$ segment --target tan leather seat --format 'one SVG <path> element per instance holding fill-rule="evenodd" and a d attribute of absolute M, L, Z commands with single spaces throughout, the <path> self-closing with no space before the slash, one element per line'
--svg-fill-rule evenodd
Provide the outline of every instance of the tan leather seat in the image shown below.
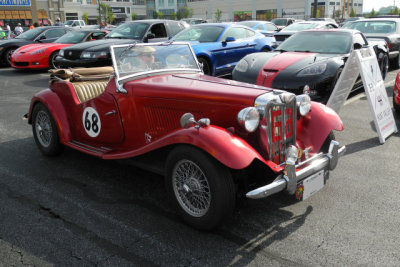
<path fill-rule="evenodd" d="M 100 81 L 92 81 L 78 82 L 74 82 L 72 83 L 76 93 L 80 102 L 81 103 L 85 102 L 96 97 L 104 92 L 106 87 L 108 83 L 108 80 L 104 80 Z"/>

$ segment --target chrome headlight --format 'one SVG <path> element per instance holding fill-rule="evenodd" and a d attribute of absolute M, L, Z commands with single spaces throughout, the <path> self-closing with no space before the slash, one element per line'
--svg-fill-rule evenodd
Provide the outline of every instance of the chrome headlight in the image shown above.
<path fill-rule="evenodd" d="M 107 56 L 107 52 L 103 51 L 99 51 L 101 52 L 82 52 L 81 57 L 82 58 L 106 58 Z"/>
<path fill-rule="evenodd" d="M 238 71 L 242 72 L 246 72 L 248 69 L 249 65 L 247 61 L 243 59 L 239 61 L 235 68 Z"/>
<path fill-rule="evenodd" d="M 298 73 L 297 76 L 301 77 L 303 76 L 318 75 L 324 73 L 326 69 L 327 65 L 326 63 L 322 64 L 319 64 L 310 66 L 305 68 Z"/>
<path fill-rule="evenodd" d="M 301 116 L 303 116 L 307 115 L 311 108 L 311 100 L 309 96 L 304 94 L 305 95 L 300 95 L 296 96 L 296 101 L 298 109 L 298 113 L 299 112 Z"/>
<path fill-rule="evenodd" d="M 30 53 L 32 55 L 40 54 L 45 52 L 46 48 L 42 48 L 40 49 L 39 49 Z"/>
<path fill-rule="evenodd" d="M 59 56 L 64 57 L 64 50 L 60 50 L 59 52 Z"/>
<path fill-rule="evenodd" d="M 256 108 L 254 107 L 248 107 L 243 109 L 238 113 L 237 118 L 239 125 L 240 125 L 248 132 L 253 132 L 257 129 L 259 124 L 260 116 Z"/>

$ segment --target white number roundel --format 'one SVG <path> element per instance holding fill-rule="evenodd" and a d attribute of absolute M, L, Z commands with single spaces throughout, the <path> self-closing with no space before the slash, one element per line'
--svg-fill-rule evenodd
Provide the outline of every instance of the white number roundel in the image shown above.
<path fill-rule="evenodd" d="M 91 137 L 96 137 L 100 133 L 101 127 L 101 123 L 100 118 L 97 112 L 94 108 L 90 107 L 86 107 L 83 113 L 82 119 L 83 125 L 84 128 L 87 134 Z"/>

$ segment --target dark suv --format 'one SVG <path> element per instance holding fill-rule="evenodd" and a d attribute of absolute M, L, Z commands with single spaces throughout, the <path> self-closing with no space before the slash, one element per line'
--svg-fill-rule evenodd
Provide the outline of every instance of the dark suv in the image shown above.
<path fill-rule="evenodd" d="M 107 66 L 112 65 L 110 53 L 110 46 L 114 45 L 132 43 L 142 43 L 166 41 L 180 31 L 190 26 L 185 22 L 169 20 L 140 20 L 138 21 L 127 22 L 119 26 L 112 31 L 102 40 L 95 41 L 77 44 L 61 50 L 56 60 L 57 65 L 64 68 L 75 67 Z"/>

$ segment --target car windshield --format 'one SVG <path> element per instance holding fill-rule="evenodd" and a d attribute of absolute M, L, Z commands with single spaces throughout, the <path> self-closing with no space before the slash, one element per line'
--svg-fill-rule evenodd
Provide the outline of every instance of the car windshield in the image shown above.
<path fill-rule="evenodd" d="M 372 20 L 374 21 L 355 21 L 351 24 L 347 28 L 359 30 L 361 32 L 366 34 L 371 33 L 380 33 L 385 34 L 394 33 L 396 29 L 396 23 L 393 21 L 378 21 Z"/>
<path fill-rule="evenodd" d="M 38 36 L 43 30 L 43 28 L 39 27 L 40 28 L 35 28 L 27 31 L 23 33 L 16 37 L 14 38 L 17 39 L 21 39 L 32 40 Z"/>
<path fill-rule="evenodd" d="M 199 67 L 194 54 L 188 43 L 170 43 L 135 44 L 111 46 L 111 49 L 113 64 L 119 78 L 122 79 L 133 76 L 174 70 L 183 72 L 186 71 L 199 72 L 201 71 Z"/>
<path fill-rule="evenodd" d="M 200 27 L 193 27 L 185 30 L 177 34 L 173 39 L 175 41 L 197 41 L 202 43 L 203 42 L 216 42 L 220 36 L 224 29 L 224 27 L 218 26 L 204 26 Z"/>
<path fill-rule="evenodd" d="M 288 26 L 281 30 L 281 32 L 290 31 L 302 31 L 304 30 L 316 28 L 319 24 L 317 23 L 295 23 Z"/>
<path fill-rule="evenodd" d="M 258 24 L 259 24 L 258 22 L 250 21 L 241 21 L 243 22 L 238 22 L 239 25 L 243 25 L 251 28 L 257 25 Z"/>
<path fill-rule="evenodd" d="M 137 23 L 126 23 L 121 25 L 116 28 L 105 37 L 108 38 L 113 38 L 132 39 L 142 39 L 144 36 L 149 25 L 150 24 L 144 23 L 139 22 Z"/>
<path fill-rule="evenodd" d="M 343 32 L 318 32 L 312 31 L 310 32 L 299 32 L 293 35 L 282 43 L 276 48 L 278 50 L 292 52 L 311 52 L 331 54 L 345 54 L 350 53 L 351 46 L 352 42 L 351 35 L 347 33 Z"/>
<path fill-rule="evenodd" d="M 271 22 L 278 26 L 286 26 L 287 20 L 285 19 L 273 19 Z"/>
<path fill-rule="evenodd" d="M 69 26 L 73 24 L 74 21 L 70 20 L 69 20 L 65 22 L 65 25 Z"/>
<path fill-rule="evenodd" d="M 55 43 L 70 44 L 76 44 L 80 42 L 86 37 L 87 33 L 85 32 L 81 32 L 71 31 L 73 32 L 68 32 L 68 33 L 62 36 L 55 41 Z"/>

